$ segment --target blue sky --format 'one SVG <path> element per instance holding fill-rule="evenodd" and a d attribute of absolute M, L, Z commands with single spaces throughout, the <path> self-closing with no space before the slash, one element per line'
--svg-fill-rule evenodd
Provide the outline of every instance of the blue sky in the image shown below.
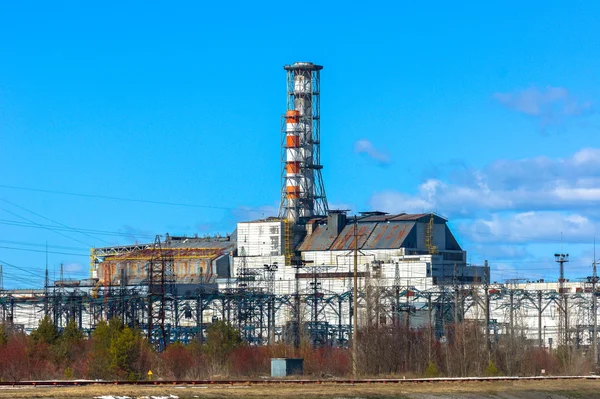
<path fill-rule="evenodd" d="M 437 212 L 446 216 L 473 264 L 490 259 L 493 280 L 556 278 L 555 251 L 571 253 L 566 275 L 575 278 L 591 274 L 594 235 L 600 240 L 600 119 L 597 112 L 600 95 L 600 4 L 592 2 L 529 2 L 495 4 L 394 2 L 361 3 L 331 2 L 280 3 L 256 2 L 201 3 L 105 2 L 97 5 L 63 2 L 4 2 L 0 7 L 0 214 L 0 256 L 6 287 L 41 286 L 47 242 L 51 274 L 63 263 L 68 276 L 87 277 L 88 247 L 151 240 L 154 234 L 231 233 L 237 221 L 275 213 L 279 198 L 279 122 L 285 107 L 285 76 L 282 65 L 296 61 L 322 63 L 322 155 L 324 180 L 330 204 L 358 211 Z M 159 202 L 124 201 L 99 196 Z"/>

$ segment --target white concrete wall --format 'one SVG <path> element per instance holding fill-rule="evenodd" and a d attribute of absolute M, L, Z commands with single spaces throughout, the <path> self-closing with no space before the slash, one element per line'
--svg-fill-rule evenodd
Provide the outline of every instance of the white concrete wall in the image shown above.
<path fill-rule="evenodd" d="M 246 256 L 277 256 L 282 254 L 283 246 L 283 222 L 279 221 L 270 221 L 266 222 L 240 222 L 237 226 L 237 245 L 238 255 L 242 255 L 242 247 Z"/>

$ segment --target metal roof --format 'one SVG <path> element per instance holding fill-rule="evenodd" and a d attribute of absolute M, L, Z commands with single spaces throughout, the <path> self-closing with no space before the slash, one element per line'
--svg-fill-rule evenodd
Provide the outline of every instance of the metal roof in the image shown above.
<path fill-rule="evenodd" d="M 365 222 L 357 224 L 358 249 L 393 249 L 402 247 L 406 239 L 415 226 L 416 222 Z M 347 224 L 339 235 L 332 229 L 325 225 L 319 225 L 311 235 L 308 235 L 298 248 L 301 251 L 349 250 L 354 249 L 354 228 L 353 224 Z"/>
<path fill-rule="evenodd" d="M 311 250 L 316 251 L 321 251 L 328 250 L 335 240 L 338 235 L 334 228 L 330 228 L 326 225 L 317 224 L 312 234 L 307 236 L 297 249 L 303 251 Z"/>
<path fill-rule="evenodd" d="M 390 223 L 379 223 L 367 240 L 364 246 L 365 249 L 394 249 L 402 247 L 403 244 L 408 235 L 412 230 L 416 223 L 414 222 L 394 222 Z"/>
<path fill-rule="evenodd" d="M 416 238 L 415 227 L 417 222 L 428 223 L 431 217 L 432 213 L 410 214 L 385 214 L 378 212 L 374 212 L 357 218 L 357 224 L 358 248 L 367 250 L 372 249 L 395 249 L 403 247 L 407 241 L 411 247 L 416 245 Z M 355 247 L 353 217 L 348 217 L 346 225 L 338 235 L 334 227 L 321 222 L 324 219 L 319 219 L 320 223 L 316 223 L 312 233 L 306 237 L 297 249 L 303 251 L 350 250 Z M 434 214 L 434 224 L 444 224 L 448 221 L 444 218 Z"/>
<path fill-rule="evenodd" d="M 344 228 L 330 247 L 331 250 L 346 250 L 355 248 L 355 237 L 354 226 L 352 224 L 344 226 Z M 356 235 L 358 239 L 358 248 L 363 248 L 366 241 L 375 228 L 378 223 L 358 223 L 356 230 Z"/>

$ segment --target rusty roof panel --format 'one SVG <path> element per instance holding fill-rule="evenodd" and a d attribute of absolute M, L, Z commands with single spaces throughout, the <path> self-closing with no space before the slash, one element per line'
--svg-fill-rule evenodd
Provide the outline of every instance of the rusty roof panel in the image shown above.
<path fill-rule="evenodd" d="M 337 237 L 337 232 L 333 229 L 329 229 L 325 223 L 324 225 L 318 225 L 314 230 L 312 234 L 307 236 L 297 249 L 303 251 L 323 251 L 328 250 Z"/>
<path fill-rule="evenodd" d="M 363 248 L 366 249 L 396 249 L 402 247 L 403 243 L 410 232 L 415 226 L 415 222 L 393 222 L 389 223 L 378 223 L 376 227 L 369 237 Z"/>
<path fill-rule="evenodd" d="M 355 245 L 354 240 L 354 226 L 351 224 L 345 227 L 331 246 L 330 250 L 346 250 L 353 249 Z M 358 236 L 358 248 L 362 248 L 369 236 L 376 227 L 377 223 L 370 223 L 358 223 L 356 235 Z"/>

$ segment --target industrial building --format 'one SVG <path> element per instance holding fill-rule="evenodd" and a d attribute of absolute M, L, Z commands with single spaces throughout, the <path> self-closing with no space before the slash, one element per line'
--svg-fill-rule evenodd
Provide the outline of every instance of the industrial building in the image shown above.
<path fill-rule="evenodd" d="M 378 210 L 349 215 L 347 211 L 329 209 L 325 192 L 320 155 L 320 74 L 323 67 L 312 63 L 302 62 L 285 66 L 287 101 L 281 124 L 281 201 L 278 215 L 259 220 L 243 221 L 232 227 L 232 234 L 224 237 L 177 237 L 167 235 L 149 243 L 91 249 L 91 279 L 79 282 L 47 284 L 43 291 L 3 291 L 0 295 L 2 321 L 32 329 L 43 314 L 51 315 L 59 326 L 75 318 L 83 329 L 93 329 L 99 320 L 116 317 L 147 330 L 149 339 L 161 347 L 175 340 L 203 339 L 207 324 L 222 318 L 238 327 L 247 341 L 256 344 L 280 341 L 295 342 L 303 335 L 316 345 L 346 346 L 352 338 L 354 317 L 353 300 L 357 301 L 356 318 L 359 326 L 371 324 L 395 325 L 401 318 L 410 328 L 435 327 L 438 338 L 444 335 L 444 326 L 465 319 L 477 320 L 492 340 L 503 334 L 519 334 L 545 347 L 559 340 L 589 346 L 593 339 L 595 277 L 585 282 L 569 283 L 561 276 L 558 283 L 516 281 L 509 284 L 491 284 L 488 265 L 469 265 L 467 256 L 450 229 L 445 218 L 433 213 L 411 214 L 391 214 Z"/>
<path fill-rule="evenodd" d="M 97 279 L 97 283 L 102 286 L 119 285 L 124 278 L 127 284 L 140 284 L 148 279 L 148 263 L 159 256 L 165 254 L 173 260 L 170 271 L 173 282 L 179 284 L 195 284 L 214 283 L 217 277 L 230 277 L 230 269 L 235 248 L 235 237 L 228 236 L 222 237 L 172 237 L 167 234 L 162 248 L 156 248 L 154 242 L 143 244 L 97 248 L 91 249 L 91 278 Z"/>

